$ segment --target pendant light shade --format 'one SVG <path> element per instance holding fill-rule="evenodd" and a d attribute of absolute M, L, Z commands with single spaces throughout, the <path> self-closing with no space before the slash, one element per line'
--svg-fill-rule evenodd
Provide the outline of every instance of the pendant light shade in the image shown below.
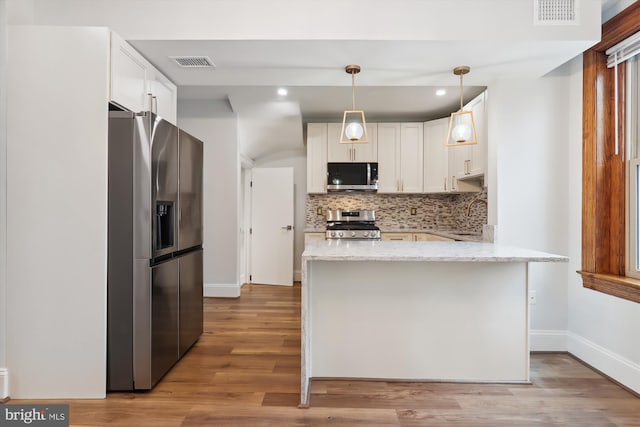
<path fill-rule="evenodd" d="M 477 137 L 474 119 L 472 111 L 463 111 L 463 75 L 469 73 L 471 67 L 465 66 L 454 67 L 453 74 L 460 76 L 460 110 L 451 114 L 447 135 L 446 144 L 448 146 L 468 145 L 477 144 Z"/>
<path fill-rule="evenodd" d="M 359 65 L 347 65 L 344 70 L 352 76 L 352 109 L 344 111 L 341 132 L 340 143 L 348 144 L 359 143 L 368 143 L 368 136 L 366 128 L 366 123 L 364 111 L 355 109 L 355 93 L 354 76 L 362 70 Z"/>

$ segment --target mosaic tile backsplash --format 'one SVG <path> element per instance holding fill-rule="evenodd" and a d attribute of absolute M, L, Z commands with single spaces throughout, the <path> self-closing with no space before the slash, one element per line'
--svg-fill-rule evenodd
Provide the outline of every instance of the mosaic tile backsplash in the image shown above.
<path fill-rule="evenodd" d="M 487 192 L 485 187 L 481 192 L 477 193 L 433 195 L 429 194 L 393 194 L 347 193 L 307 194 L 306 202 L 306 229 L 324 229 L 326 224 L 324 213 L 328 210 L 376 210 L 376 225 L 383 230 L 414 229 L 452 230 L 481 233 L 483 225 L 487 223 Z M 470 216 L 466 218 L 466 207 L 475 199 L 480 199 L 471 206 Z M 411 215 L 411 208 L 416 208 L 416 215 Z M 322 211 L 323 215 L 316 214 L 319 207 Z"/>

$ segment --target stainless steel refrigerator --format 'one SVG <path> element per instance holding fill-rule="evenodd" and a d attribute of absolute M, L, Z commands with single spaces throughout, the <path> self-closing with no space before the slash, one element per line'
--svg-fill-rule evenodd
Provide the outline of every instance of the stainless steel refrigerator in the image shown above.
<path fill-rule="evenodd" d="M 154 114 L 113 111 L 109 113 L 108 247 L 107 342 L 107 390 L 150 390 L 201 336 L 203 328 L 202 200 L 202 142 Z"/>

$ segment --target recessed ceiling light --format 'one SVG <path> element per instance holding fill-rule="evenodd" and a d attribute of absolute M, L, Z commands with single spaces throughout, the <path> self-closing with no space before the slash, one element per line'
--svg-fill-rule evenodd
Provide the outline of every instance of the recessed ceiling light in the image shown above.
<path fill-rule="evenodd" d="M 446 94 L 446 90 L 444 89 L 440 89 L 436 90 L 435 94 L 438 96 L 444 96 Z"/>
<path fill-rule="evenodd" d="M 288 92 L 286 88 L 280 88 L 277 90 L 277 94 L 281 96 L 285 96 L 289 93 Z"/>

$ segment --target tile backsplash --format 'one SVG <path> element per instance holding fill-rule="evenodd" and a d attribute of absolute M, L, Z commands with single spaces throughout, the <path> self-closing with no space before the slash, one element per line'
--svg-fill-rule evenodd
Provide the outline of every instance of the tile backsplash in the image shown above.
<path fill-rule="evenodd" d="M 376 223 L 382 230 L 399 229 L 419 229 L 452 230 L 481 233 L 483 225 L 487 223 L 487 192 L 485 187 L 480 193 L 451 194 L 438 195 L 434 194 L 394 194 L 348 193 L 308 194 L 306 201 L 306 229 L 324 229 L 326 222 L 324 214 L 327 210 L 360 210 L 367 209 L 376 211 Z M 475 199 L 480 199 L 471 206 L 470 216 L 466 217 L 467 206 Z M 416 215 L 411 215 L 411 208 L 416 209 Z M 318 208 L 322 210 L 322 215 L 317 214 Z"/>

